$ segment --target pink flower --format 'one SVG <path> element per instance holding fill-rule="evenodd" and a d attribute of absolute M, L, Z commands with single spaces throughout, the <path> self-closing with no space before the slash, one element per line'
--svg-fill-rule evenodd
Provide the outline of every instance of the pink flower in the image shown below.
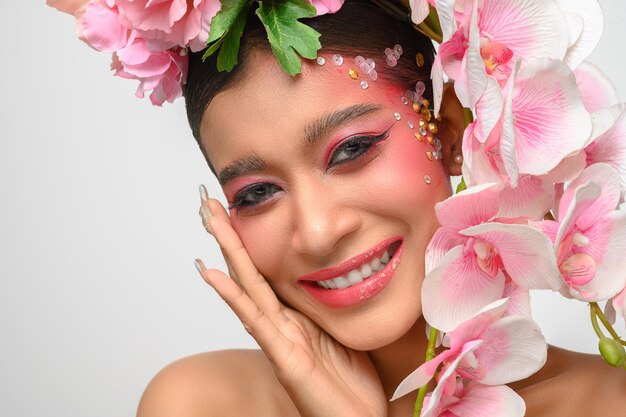
<path fill-rule="evenodd" d="M 443 331 L 449 331 L 470 318 L 484 306 L 502 297 L 507 277 L 525 289 L 558 289 L 562 286 L 550 240 L 539 231 L 527 225 L 527 219 L 502 219 L 497 217 L 500 207 L 500 195 L 504 184 L 497 183 L 476 186 L 453 196 L 435 206 L 437 219 L 442 226 L 434 235 L 426 250 L 426 275 L 422 289 L 423 315 L 430 325 Z"/>
<path fill-rule="evenodd" d="M 558 211 L 558 222 L 546 221 L 541 224 L 544 233 L 553 240 L 558 266 L 565 284 L 561 291 L 563 295 L 585 301 L 602 301 L 613 297 L 626 286 L 626 277 L 623 273 L 626 267 L 626 213 L 616 210 L 620 199 L 621 191 L 619 176 L 609 164 L 597 163 L 586 168 L 581 175 L 570 184 L 561 198 Z"/>
<path fill-rule="evenodd" d="M 157 1 L 149 0 L 117 0 L 116 4 L 119 10 L 122 25 L 136 30 L 147 42 L 151 50 L 164 50 L 176 46 L 185 47 L 189 46 L 192 51 L 199 51 L 205 48 L 205 42 L 208 38 L 211 19 L 215 16 L 222 6 L 218 0 L 161 0 Z"/>
<path fill-rule="evenodd" d="M 126 46 L 131 36 L 131 30 L 120 24 L 119 13 L 118 9 L 113 0 L 94 0 L 76 12 L 76 28 L 78 37 L 93 48 L 99 51 L 112 53 Z"/>
<path fill-rule="evenodd" d="M 521 417 L 525 415 L 526 406 L 523 399 L 510 388 L 504 385 L 500 386 L 488 386 L 472 381 L 466 384 L 457 380 L 454 393 L 450 395 L 444 394 L 435 405 L 431 407 L 432 395 L 426 397 L 421 417 Z"/>
<path fill-rule="evenodd" d="M 411 19 L 415 24 L 419 24 L 423 22 L 429 14 L 430 10 L 430 4 L 435 2 L 432 0 L 410 0 L 409 4 L 411 9 Z"/>
<path fill-rule="evenodd" d="M 62 12 L 69 13 L 67 14 L 74 15 L 77 10 L 78 11 L 81 7 L 89 2 L 89 0 L 46 0 L 46 4 L 51 7 L 53 7 Z"/>
<path fill-rule="evenodd" d="M 155 52 L 148 49 L 145 40 L 138 38 L 131 43 L 114 54 L 112 68 L 117 76 L 124 78 L 140 80 L 140 84 L 136 93 L 137 97 L 143 98 L 146 91 L 152 91 L 149 98 L 153 104 L 160 105 L 166 101 L 171 102 L 182 95 L 182 86 L 186 81 L 188 58 L 170 50 Z"/>
<path fill-rule="evenodd" d="M 424 385 L 433 377 L 439 366 L 444 365 L 436 388 L 431 395 L 429 403 L 425 410 L 424 416 L 429 416 L 436 407 L 442 396 L 453 392 L 458 377 L 475 381 L 488 385 L 500 385 L 523 379 L 533 374 L 544 365 L 547 357 L 547 344 L 537 324 L 529 318 L 522 316 L 503 316 L 507 306 L 507 299 L 501 299 L 485 307 L 471 319 L 448 334 L 449 348 L 422 365 L 403 380 L 394 393 L 392 401 Z"/>
<path fill-rule="evenodd" d="M 316 8 L 318 16 L 328 13 L 334 13 L 338 11 L 342 6 L 345 0 L 306 0 Z"/>
<path fill-rule="evenodd" d="M 607 302 L 605 308 L 605 314 L 610 323 L 614 324 L 616 319 L 616 315 L 619 314 L 622 319 L 626 321 L 626 288 L 609 300 Z"/>
<path fill-rule="evenodd" d="M 473 108 L 485 89 L 488 74 L 503 85 L 512 71 L 514 62 L 520 58 L 524 63 L 533 59 L 545 57 L 561 59 L 565 56 L 568 44 L 568 28 L 562 13 L 554 2 L 538 0 L 446 0 L 437 3 L 444 39 L 435 62 L 434 75 L 441 71 L 437 67 L 442 67 L 446 74 L 455 81 L 455 90 L 462 104 L 466 107 Z M 437 111 L 440 97 L 438 87 L 435 97 L 435 106 Z M 432 77 L 436 83 L 440 83 L 440 76 Z"/>

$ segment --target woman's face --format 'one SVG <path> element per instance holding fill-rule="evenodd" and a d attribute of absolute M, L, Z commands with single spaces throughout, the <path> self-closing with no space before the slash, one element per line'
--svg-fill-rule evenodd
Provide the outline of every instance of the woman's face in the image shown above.
<path fill-rule="evenodd" d="M 328 57 L 324 66 L 303 62 L 303 73 L 293 79 L 281 70 L 271 55 L 263 53 L 253 57 L 243 78 L 233 87 L 217 95 L 205 112 L 202 128 L 202 142 L 219 177 L 230 206 L 231 221 L 254 263 L 283 302 L 309 317 L 341 343 L 354 349 L 371 350 L 389 344 L 407 332 L 421 314 L 420 290 L 424 274 L 424 251 L 438 225 L 433 206 L 450 195 L 449 180 L 440 161 L 428 159 L 425 152 L 436 150 L 427 140 L 417 141 L 419 118 L 410 105 L 404 105 L 401 100 L 404 89 L 394 86 L 380 78 L 365 89 L 348 75 L 354 57 L 346 57 L 342 67 L 336 67 Z M 392 257 L 387 266 L 376 273 L 377 264 L 386 249 Z M 346 288 L 324 288 L 350 285 Z M 402 116 L 396 121 L 395 112 Z"/>

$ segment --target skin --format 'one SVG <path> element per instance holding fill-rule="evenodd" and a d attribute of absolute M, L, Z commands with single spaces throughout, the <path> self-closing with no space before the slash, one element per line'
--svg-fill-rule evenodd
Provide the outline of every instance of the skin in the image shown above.
<path fill-rule="evenodd" d="M 252 56 L 254 72 L 246 72 L 236 86 L 217 95 L 206 110 L 201 130 L 202 144 L 218 174 L 234 160 L 254 154 L 266 161 L 265 169 L 225 184 L 224 193 L 231 204 L 240 191 L 251 184 L 270 183 L 275 185 L 266 201 L 253 208 L 232 209 L 229 213 L 213 198 L 202 203 L 212 214 L 207 226 L 220 245 L 230 273 L 203 268 L 202 275 L 236 313 L 263 351 L 237 350 L 205 353 L 180 360 L 163 369 L 148 386 L 139 406 L 138 417 L 183 416 L 390 416 L 411 416 L 416 393 L 388 402 L 399 382 L 422 362 L 426 343 L 420 301 L 424 251 L 438 225 L 433 206 L 450 195 L 449 174 L 459 175 L 460 167 L 453 159 L 458 154 L 464 125 L 462 111 L 450 87 L 445 90 L 439 137 L 443 143 L 443 161 L 429 161 L 424 151 L 434 149 L 424 141 L 419 143 L 405 122 L 418 120 L 410 106 L 401 105 L 402 89 L 381 78 L 365 90 L 335 67 L 305 64 L 302 75 L 292 79 L 278 68 L 274 58 L 262 52 Z M 571 416 L 618 415 L 625 405 L 626 372 L 608 368 L 599 358 L 550 347 L 547 365 L 529 379 L 510 385 L 527 401 L 527 416 Z M 404 238 L 404 253 L 389 285 L 374 297 L 349 308 L 333 309 L 317 301 L 298 284 L 298 276 L 336 265 L 384 240 L 398 235 Z M 339 141 L 357 135 L 378 135 L 388 130 L 390 135 L 349 166 L 329 163 Z M 305 143 L 306 126 L 335 111 L 362 104 L 373 104 L 379 108 L 324 132 L 314 145 Z M 401 112 L 402 121 L 395 121 L 394 112 Z M 431 177 L 430 185 L 424 181 L 425 174 Z"/>

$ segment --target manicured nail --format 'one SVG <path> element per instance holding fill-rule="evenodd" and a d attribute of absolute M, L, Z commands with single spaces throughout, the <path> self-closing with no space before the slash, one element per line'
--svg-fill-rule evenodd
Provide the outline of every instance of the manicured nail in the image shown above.
<path fill-rule="evenodd" d="M 205 205 L 201 205 L 199 212 L 204 227 L 209 234 L 214 235 L 214 234 L 210 225 L 209 220 L 213 217 L 211 212 L 209 208 Z"/>
<path fill-rule="evenodd" d="M 199 187 L 199 191 L 201 200 L 203 202 L 208 202 L 209 198 L 207 189 L 206 188 L 202 183 Z"/>
<path fill-rule="evenodd" d="M 204 269 L 203 266 L 202 261 L 199 259 L 195 259 L 194 262 L 194 264 L 199 273 L 202 275 L 203 269 Z"/>

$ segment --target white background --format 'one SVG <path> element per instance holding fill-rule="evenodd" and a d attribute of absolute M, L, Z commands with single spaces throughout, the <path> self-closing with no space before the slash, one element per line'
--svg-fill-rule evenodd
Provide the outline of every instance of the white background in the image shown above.
<path fill-rule="evenodd" d="M 0 416 L 23 417 L 50 417 L 133 416 L 141 393 L 152 376 L 167 363 L 189 354 L 222 348 L 255 346 L 234 316 L 200 278 L 193 265 L 193 258 L 202 257 L 209 266 L 224 266 L 213 241 L 200 226 L 198 184 L 206 183 L 211 194 L 224 200 L 188 129 L 182 100 L 159 109 L 133 97 L 135 82 L 114 78 L 109 71 L 110 56 L 93 51 L 74 37 L 74 19 L 36 2 L 2 0 L 0 4 L 2 53 L 0 76 Z M 543 293 L 534 300 L 534 311 L 550 343 L 592 353 L 596 348 L 585 305 Z M 626 98 L 625 60 L 626 6 L 622 0 L 601 0 L 608 29 L 592 58 L 616 84 L 622 98 Z"/>

